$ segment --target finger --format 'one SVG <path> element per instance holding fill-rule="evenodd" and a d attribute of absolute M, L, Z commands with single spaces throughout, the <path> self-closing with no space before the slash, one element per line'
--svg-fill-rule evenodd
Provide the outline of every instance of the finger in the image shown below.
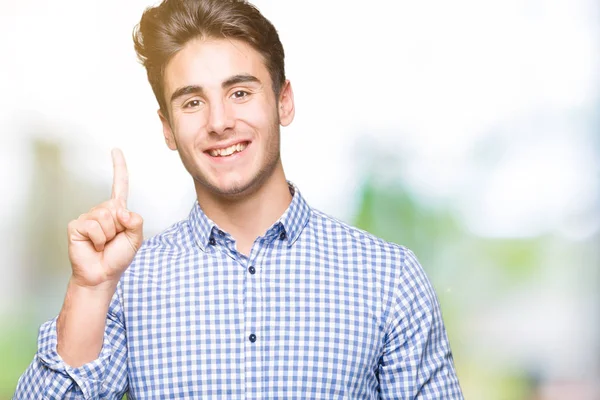
<path fill-rule="evenodd" d="M 84 238 L 88 238 L 92 243 L 97 251 L 99 252 L 104 250 L 104 247 L 107 241 L 106 237 L 98 221 L 90 220 L 79 221 L 74 227 L 76 231 L 80 236 Z"/>
<path fill-rule="evenodd" d="M 123 206 L 127 206 L 128 191 L 129 187 L 128 182 L 128 174 L 127 167 L 124 156 L 121 150 L 117 148 L 112 150 L 113 169 L 114 171 L 112 193 L 111 198 L 119 201 Z"/>
<path fill-rule="evenodd" d="M 102 207 L 92 209 L 89 213 L 85 214 L 80 217 L 81 220 L 90 220 L 97 221 L 101 228 L 105 236 L 107 241 L 112 240 L 115 236 L 117 232 L 117 227 L 118 221 L 114 221 L 116 216 L 110 209 Z"/>
<path fill-rule="evenodd" d="M 119 200 L 110 199 L 98 205 L 93 207 L 88 213 L 80 215 L 78 219 L 82 219 L 85 215 L 93 213 L 97 210 L 102 208 L 106 209 L 110 212 L 113 222 L 115 225 L 117 233 L 122 232 L 125 228 L 119 221 L 117 217 L 117 213 L 119 209 L 124 207 Z M 83 218 L 83 219 L 87 219 L 87 218 Z"/>
<path fill-rule="evenodd" d="M 125 226 L 125 233 L 130 243 L 136 252 L 141 246 L 143 241 L 143 219 L 140 215 L 130 211 L 124 209 L 120 209 L 118 213 L 118 217 L 121 224 Z"/>

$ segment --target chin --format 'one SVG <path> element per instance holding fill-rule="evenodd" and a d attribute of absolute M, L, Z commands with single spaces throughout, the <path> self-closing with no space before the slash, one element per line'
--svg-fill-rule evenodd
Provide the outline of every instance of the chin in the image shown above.
<path fill-rule="evenodd" d="M 235 185 L 229 185 L 219 188 L 218 192 L 223 196 L 232 197 L 240 196 L 245 194 L 249 192 L 250 186 L 248 185 L 244 185 L 239 184 Z"/>
<path fill-rule="evenodd" d="M 201 190 L 206 191 L 217 197 L 225 199 L 236 199 L 253 194 L 266 184 L 272 177 L 278 163 L 274 162 L 267 165 L 265 169 L 260 169 L 254 172 L 247 169 L 242 174 L 242 170 L 227 174 L 208 176 L 199 176 L 200 179 L 196 179 L 196 184 Z"/>
<path fill-rule="evenodd" d="M 255 180 L 249 180 L 245 181 L 239 180 L 235 180 L 237 181 L 223 182 L 224 181 L 218 182 L 204 182 L 202 186 L 203 186 L 215 195 L 221 197 L 232 198 L 236 198 L 244 196 L 252 193 L 257 186 Z"/>

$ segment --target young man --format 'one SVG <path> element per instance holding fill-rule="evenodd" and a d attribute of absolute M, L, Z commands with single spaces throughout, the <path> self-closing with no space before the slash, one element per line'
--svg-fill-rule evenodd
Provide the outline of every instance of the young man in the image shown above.
<path fill-rule="evenodd" d="M 70 223 L 67 231 L 72 274 L 60 316 L 41 326 L 37 356 L 19 381 L 15 399 L 53 398 L 120 399 L 125 392 L 135 399 L 249 398 L 462 399 L 436 295 L 414 255 L 406 248 L 386 242 L 310 208 L 294 185 L 286 180 L 280 158 L 280 127 L 291 123 L 295 114 L 292 88 L 284 73 L 284 51 L 274 27 L 252 6 L 241 0 L 167 0 L 145 11 L 134 37 L 136 50 L 145 67 L 160 107 L 159 114 L 167 147 L 178 152 L 195 185 L 197 200 L 188 218 L 142 244 L 142 217 L 127 210 L 127 170 L 121 151 L 113 151 L 114 180 L 111 198 Z"/>

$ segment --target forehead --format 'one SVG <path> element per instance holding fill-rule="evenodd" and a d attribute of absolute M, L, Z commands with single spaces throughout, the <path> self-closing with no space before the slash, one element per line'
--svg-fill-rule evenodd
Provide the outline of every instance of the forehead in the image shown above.
<path fill-rule="evenodd" d="M 197 85 L 209 89 L 220 88 L 222 82 L 234 75 L 245 74 L 255 76 L 265 85 L 269 84 L 269 74 L 261 54 L 245 42 L 234 39 L 202 39 L 198 38 L 190 41 L 172 58 L 166 66 L 164 76 L 165 94 L 168 98 L 176 88 L 188 85 Z"/>

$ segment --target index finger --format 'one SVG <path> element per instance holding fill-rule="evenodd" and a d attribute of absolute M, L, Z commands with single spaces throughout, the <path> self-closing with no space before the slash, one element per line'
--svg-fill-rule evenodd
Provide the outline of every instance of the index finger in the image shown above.
<path fill-rule="evenodd" d="M 125 206 L 127 205 L 128 191 L 128 174 L 127 167 L 124 156 L 121 150 L 117 148 L 112 150 L 113 170 L 114 170 L 112 192 L 111 198 L 118 200 Z"/>

